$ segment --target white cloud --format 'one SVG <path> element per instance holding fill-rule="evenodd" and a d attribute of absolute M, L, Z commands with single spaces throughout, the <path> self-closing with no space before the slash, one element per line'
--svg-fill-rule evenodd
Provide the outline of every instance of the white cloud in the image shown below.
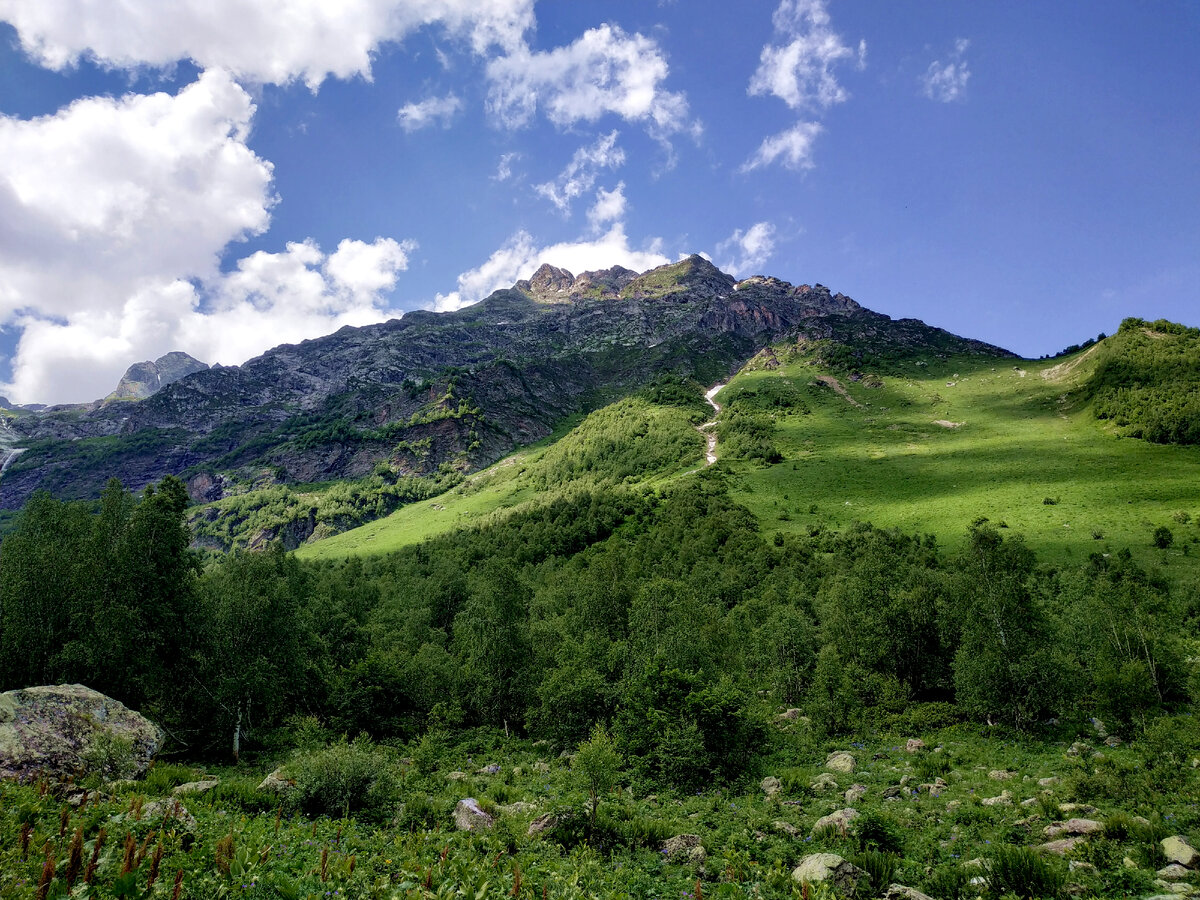
<path fill-rule="evenodd" d="M 765 45 L 761 51 L 759 66 L 751 80 L 748 91 L 752 95 L 773 95 L 781 99 L 791 108 L 818 112 L 845 101 L 849 96 L 834 74 L 835 67 L 845 61 L 856 60 L 859 67 L 865 63 L 866 44 L 861 40 L 857 49 L 851 48 L 831 27 L 831 21 L 824 0 L 783 0 L 773 16 L 775 31 L 787 41 L 781 45 Z"/>
<path fill-rule="evenodd" d="M 587 214 L 590 229 L 594 233 L 600 233 L 608 223 L 623 221 L 627 210 L 627 203 L 624 193 L 625 182 L 619 182 L 616 188 L 610 191 L 599 189 L 596 194 L 596 201 Z"/>
<path fill-rule="evenodd" d="M 523 157 L 518 151 L 502 154 L 498 163 L 496 173 L 492 176 L 494 181 L 503 182 L 510 180 L 514 174 L 512 164 Z"/>
<path fill-rule="evenodd" d="M 920 79 L 923 95 L 934 100 L 947 103 L 965 99 L 966 86 L 971 74 L 965 56 L 970 43 L 968 39 L 958 38 L 949 56 L 947 61 L 934 60 Z"/>
<path fill-rule="evenodd" d="M 398 110 L 398 120 L 402 128 L 407 132 L 412 132 L 438 123 L 447 128 L 462 106 L 462 102 L 454 93 L 441 97 L 432 97 L 417 103 L 408 103 Z"/>
<path fill-rule="evenodd" d="M 532 0 L 317 0 L 120 0 L 0 0 L 0 18 L 16 27 L 23 49 L 42 65 L 61 71 L 86 56 L 112 67 L 133 68 L 143 65 L 163 67 L 188 58 L 203 68 L 224 68 L 243 78 L 266 83 L 286 83 L 300 78 L 315 90 L 326 77 L 370 77 L 372 56 L 386 41 L 397 41 L 420 27 L 439 25 L 455 36 L 465 36 L 480 55 L 493 45 L 509 51 L 522 45 L 524 33 L 534 25 Z"/>
<path fill-rule="evenodd" d="M 639 273 L 671 261 L 662 254 L 659 241 L 653 241 L 643 250 L 631 248 L 622 223 L 617 222 L 604 234 L 594 239 L 560 243 L 540 248 L 529 233 L 523 230 L 516 233 L 481 265 L 459 275 L 455 292 L 437 296 L 433 307 L 439 311 L 456 310 L 479 301 L 498 289 L 511 287 L 517 280 L 529 278 L 543 262 L 563 268 L 575 274 L 620 265 Z"/>
<path fill-rule="evenodd" d="M 145 283 L 209 275 L 216 270 L 218 255 L 229 242 L 265 231 L 270 219 L 272 166 L 249 150 L 245 143 L 254 109 L 249 96 L 224 73 L 213 69 L 174 96 L 164 93 L 78 100 L 51 116 L 28 120 L 0 117 L 0 266 L 0 321 L 27 307 L 46 315 L 63 316 L 122 303 Z"/>
<path fill-rule="evenodd" d="M 688 105 L 684 94 L 667 91 L 662 86 L 669 72 L 666 58 L 656 41 L 640 34 L 628 34 L 617 26 L 606 24 L 587 31 L 570 45 L 543 52 L 532 52 L 525 45 L 487 64 L 489 84 L 488 110 L 506 127 L 517 128 L 527 125 L 540 107 L 549 120 L 560 127 L 595 121 L 609 113 L 645 125 L 651 134 L 661 138 L 691 127 L 688 121 Z"/>
<path fill-rule="evenodd" d="M 209 363 L 238 364 L 274 346 L 327 334 L 345 325 L 365 325 L 399 315 L 384 305 L 384 294 L 394 287 L 399 272 L 405 270 L 414 244 L 379 237 L 372 243 L 344 239 L 333 254 L 325 255 L 313 241 L 290 243 L 282 253 L 257 252 L 239 261 L 234 272 L 214 277 L 199 285 L 181 279 L 147 282 L 119 304 L 79 309 L 64 317 L 50 318 L 27 312 L 15 320 L 22 332 L 14 360 L 12 381 L 2 389 L 17 402 L 81 402 L 107 395 L 130 363 L 180 348 Z"/>
<path fill-rule="evenodd" d="M 601 169 L 617 169 L 626 161 L 625 151 L 617 146 L 618 132 L 614 131 L 601 137 L 593 145 L 581 147 L 574 153 L 570 162 L 554 181 L 536 185 L 534 189 L 536 193 L 551 201 L 560 212 L 568 215 L 573 201 L 593 187 Z"/>
<path fill-rule="evenodd" d="M 769 222 L 764 221 L 754 224 L 744 232 L 737 228 L 730 237 L 716 246 L 719 269 L 730 272 L 738 277 L 746 277 L 757 272 L 772 255 L 775 247 L 775 227 Z"/>
<path fill-rule="evenodd" d="M 785 167 L 795 170 L 805 170 L 815 167 L 812 160 L 813 144 L 817 137 L 823 130 L 823 126 L 817 122 L 799 122 L 791 128 L 765 139 L 757 150 L 741 168 L 744 173 L 780 161 Z"/>

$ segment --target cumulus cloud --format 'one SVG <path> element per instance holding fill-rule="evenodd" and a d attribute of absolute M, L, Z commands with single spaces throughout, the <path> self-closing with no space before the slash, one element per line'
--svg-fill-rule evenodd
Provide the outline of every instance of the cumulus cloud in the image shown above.
<path fill-rule="evenodd" d="M 592 189 L 602 169 L 616 169 L 625 163 L 626 158 L 624 150 L 617 146 L 618 132 L 613 131 L 606 135 L 602 136 L 592 145 L 581 147 L 574 153 L 570 162 L 554 181 L 538 184 L 534 189 L 536 193 L 551 201 L 560 212 L 569 214 L 572 203 L 575 199 Z"/>
<path fill-rule="evenodd" d="M 845 101 L 849 95 L 836 78 L 834 68 L 843 62 L 854 61 L 860 66 L 865 62 L 866 44 L 862 40 L 856 49 L 851 47 L 832 29 L 830 17 L 823 0 L 783 0 L 773 16 L 773 24 L 777 34 L 786 40 L 781 44 L 767 44 L 761 51 L 759 65 L 750 82 L 749 91 L 751 95 L 773 95 L 781 99 L 791 108 L 818 112 Z"/>
<path fill-rule="evenodd" d="M 622 223 L 617 222 L 603 235 L 593 239 L 539 246 L 532 236 L 524 230 L 519 231 L 481 265 L 458 276 L 457 289 L 449 294 L 437 296 L 433 307 L 439 311 L 456 310 L 479 301 L 498 289 L 511 287 L 517 280 L 529 278 L 543 262 L 578 273 L 620 265 L 638 272 L 666 264 L 670 260 L 661 253 L 660 242 L 654 241 L 641 250 L 631 247 Z"/>
<path fill-rule="evenodd" d="M 454 93 L 441 97 L 432 97 L 416 103 L 409 103 L 400 108 L 397 117 L 402 128 L 407 132 L 413 132 L 435 124 L 440 124 L 444 127 L 448 127 L 455 116 L 462 107 L 462 102 Z"/>
<path fill-rule="evenodd" d="M 203 68 L 223 68 L 251 81 L 283 84 L 300 78 L 315 90 L 326 77 L 371 77 L 371 58 L 382 43 L 399 40 L 420 27 L 436 25 L 468 40 L 475 52 L 482 54 L 495 45 L 509 51 L 522 45 L 524 33 L 534 25 L 533 0 L 338 0 L 175 0 L 168 3 L 161 0 L 0 0 L 0 18 L 15 26 L 23 49 L 42 65 L 61 71 L 87 55 L 104 65 L 122 68 L 144 66 L 164 67 L 188 58 Z"/>
<path fill-rule="evenodd" d="M 683 92 L 669 92 L 662 86 L 669 72 L 666 57 L 656 41 L 640 34 L 628 34 L 617 26 L 606 24 L 587 31 L 573 43 L 544 52 L 534 52 L 525 46 L 487 63 L 487 76 L 490 84 L 487 104 L 492 116 L 509 128 L 521 128 L 529 123 L 540 108 L 551 122 L 563 128 L 582 122 L 592 122 L 612 113 L 626 120 L 644 124 L 653 135 L 663 138 L 690 127 L 687 102 Z"/>
<path fill-rule="evenodd" d="M 716 246 L 717 266 L 721 269 L 730 272 L 738 277 L 746 277 L 757 272 L 772 255 L 775 247 L 775 229 L 772 223 L 764 221 L 756 223 L 746 230 L 736 229 L 730 237 Z"/>
<path fill-rule="evenodd" d="M 609 223 L 623 221 L 627 210 L 627 203 L 624 193 L 625 182 L 619 182 L 614 190 L 608 191 L 602 188 L 597 191 L 595 202 L 589 210 L 587 215 L 590 229 L 593 233 L 600 233 Z"/>
<path fill-rule="evenodd" d="M 510 152 L 501 155 L 496 172 L 492 177 L 494 181 L 503 182 L 510 180 L 513 176 L 513 163 L 523 157 L 519 152 Z"/>
<path fill-rule="evenodd" d="M 813 145 L 817 137 L 823 130 L 823 126 L 817 122 L 800 122 L 791 128 L 765 139 L 747 162 L 740 169 L 745 172 L 780 161 L 785 167 L 795 170 L 811 169 L 815 166 L 812 160 Z"/>
<path fill-rule="evenodd" d="M 920 79 L 923 95 L 934 100 L 947 103 L 965 99 L 966 86 L 971 74 L 965 57 L 970 41 L 964 38 L 958 38 L 946 62 L 934 60 Z"/>
<path fill-rule="evenodd" d="M 210 275 L 216 270 L 218 255 L 229 242 L 265 231 L 270 219 L 272 167 L 245 144 L 254 108 L 248 95 L 225 73 L 213 69 L 174 96 L 163 93 L 77 100 L 54 115 L 28 120 L 0 117 L 0 238 L 0 320 L 26 307 L 47 315 L 64 316 L 125 301 L 146 282 Z"/>
<path fill-rule="evenodd" d="M 326 254 L 312 241 L 289 243 L 282 253 L 257 252 L 239 261 L 234 271 L 198 283 L 180 279 L 147 281 L 119 304 L 81 308 L 62 318 L 23 313 L 14 321 L 23 330 L 14 360 L 12 381 L 2 389 L 16 401 L 82 402 L 107 395 L 129 363 L 181 348 L 206 361 L 235 365 L 276 345 L 321 336 L 345 325 L 365 325 L 399 315 L 385 306 L 384 295 L 394 287 L 399 273 L 406 269 L 414 244 L 378 237 L 373 243 L 344 239 L 333 254 Z"/>

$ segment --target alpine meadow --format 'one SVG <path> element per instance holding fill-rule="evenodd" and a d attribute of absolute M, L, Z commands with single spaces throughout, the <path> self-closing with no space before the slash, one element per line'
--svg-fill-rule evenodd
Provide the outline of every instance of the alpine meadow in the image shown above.
<path fill-rule="evenodd" d="M 0 900 L 1200 900 L 1200 0 L 1010 3 L 930 0 L 572 0 L 0 0 Z"/>

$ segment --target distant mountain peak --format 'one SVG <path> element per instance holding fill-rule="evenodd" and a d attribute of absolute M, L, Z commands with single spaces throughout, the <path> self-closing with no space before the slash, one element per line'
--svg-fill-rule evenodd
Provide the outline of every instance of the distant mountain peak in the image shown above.
<path fill-rule="evenodd" d="M 155 360 L 136 363 L 129 367 L 113 392 L 105 398 L 104 403 L 119 401 L 142 400 L 155 394 L 162 388 L 188 375 L 209 369 L 208 365 L 181 351 L 171 351 Z"/>

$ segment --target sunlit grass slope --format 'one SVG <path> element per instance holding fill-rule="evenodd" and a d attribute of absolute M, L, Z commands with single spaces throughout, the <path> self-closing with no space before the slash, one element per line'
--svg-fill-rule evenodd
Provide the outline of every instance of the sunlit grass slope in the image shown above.
<path fill-rule="evenodd" d="M 803 408 L 776 411 L 773 441 L 784 459 L 775 465 L 725 458 L 734 497 L 757 514 L 766 532 L 806 531 L 815 527 L 841 529 L 857 521 L 935 535 L 943 544 L 959 544 L 969 524 L 981 516 L 1024 536 L 1046 562 L 1084 561 L 1089 554 L 1127 546 L 1143 560 L 1192 569 L 1200 552 L 1200 448 L 1158 445 L 1121 437 L 1089 413 L 1078 390 L 1092 366 L 1092 350 L 1063 360 L 1025 361 L 971 358 L 914 360 L 894 366 L 895 375 L 854 380 L 820 370 L 803 357 L 782 355 L 780 368 L 742 372 L 725 391 L 730 398 L 740 391 L 762 392 L 780 379 L 800 388 Z M 1171 527 L 1175 541 L 1166 552 L 1151 546 L 1155 527 Z"/>
<path fill-rule="evenodd" d="M 703 417 L 699 389 L 691 406 L 660 405 L 641 397 L 626 399 L 591 414 L 573 427 L 517 453 L 472 476 L 452 490 L 430 500 L 409 505 L 384 518 L 299 548 L 297 555 L 303 558 L 328 558 L 385 553 L 454 529 L 478 525 L 510 513 L 525 503 L 547 499 L 563 491 L 634 484 L 656 484 L 700 467 L 705 441 L 693 425 Z"/>

